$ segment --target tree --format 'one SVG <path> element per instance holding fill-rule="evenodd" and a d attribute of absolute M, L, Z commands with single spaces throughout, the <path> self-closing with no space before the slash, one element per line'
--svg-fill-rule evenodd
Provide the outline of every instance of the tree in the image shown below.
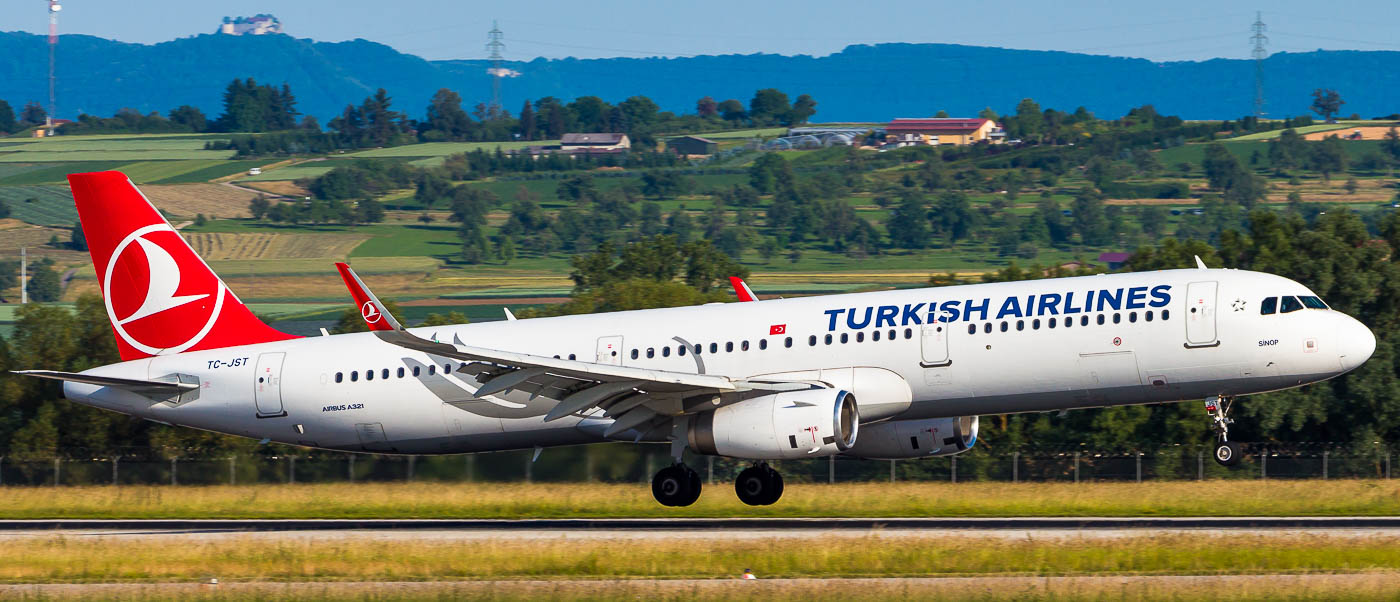
<path fill-rule="evenodd" d="M 986 107 L 979 112 L 978 116 L 983 119 L 987 119 L 996 122 L 999 118 L 998 114 L 992 109 L 990 107 Z"/>
<path fill-rule="evenodd" d="M 1329 181 L 1332 174 L 1345 171 L 1347 164 L 1347 155 L 1342 142 L 1337 135 L 1328 136 L 1321 142 L 1311 145 L 1311 151 L 1308 158 L 1310 168 L 1322 174 L 1325 180 Z"/>
<path fill-rule="evenodd" d="M 718 103 L 710 96 L 705 96 L 697 101 L 696 110 L 697 115 L 703 118 L 715 117 L 719 114 Z M 1 115 L 0 119 L 4 119 Z"/>
<path fill-rule="evenodd" d="M 791 182 L 792 178 L 791 166 L 782 156 L 776 153 L 764 153 L 749 166 L 749 185 L 760 194 L 767 194 L 775 192 L 780 181 L 786 181 Z"/>
<path fill-rule="evenodd" d="M 718 104 L 717 109 L 724 121 L 735 122 L 741 121 L 747 118 L 747 114 L 742 103 L 734 99 L 728 99 Z"/>
<path fill-rule="evenodd" d="M 1074 199 L 1072 221 L 1074 230 L 1079 234 L 1083 243 L 1090 246 L 1104 246 L 1113 242 L 1113 232 L 1106 214 L 1102 199 L 1097 192 L 1088 188 L 1080 190 Z"/>
<path fill-rule="evenodd" d="M 1043 125 L 1043 116 L 1039 105 L 1033 100 L 1028 97 L 1020 101 L 1016 108 L 1016 117 L 1015 122 L 1018 135 L 1024 138 L 1038 137 L 1041 133 Z"/>
<path fill-rule="evenodd" d="M 356 207 L 356 218 L 359 223 L 378 223 L 383 221 L 385 217 L 385 211 L 382 205 L 378 202 L 370 198 L 364 198 L 357 202 Z"/>
<path fill-rule="evenodd" d="M 518 118 L 519 132 L 522 139 L 527 140 L 534 140 L 537 133 L 537 126 L 535 113 L 529 100 L 525 100 Z"/>
<path fill-rule="evenodd" d="M 757 125 L 767 125 L 779 123 L 788 116 L 792 108 L 786 94 L 774 88 L 757 90 L 749 105 L 749 118 Z"/>
<path fill-rule="evenodd" d="M 785 125 L 799 125 L 807 123 L 812 116 L 816 113 L 817 102 L 808 94 L 801 94 L 793 103 L 792 108 L 786 121 Z"/>
<path fill-rule="evenodd" d="M 31 127 L 44 124 L 47 118 L 47 113 L 41 105 L 35 101 L 28 101 L 20 112 L 20 124 L 26 127 Z"/>
<path fill-rule="evenodd" d="M 913 193 L 906 193 L 887 219 L 885 225 L 892 244 L 897 247 L 908 249 L 921 249 L 927 247 L 930 236 L 928 213 L 922 198 L 918 195 Z"/>
<path fill-rule="evenodd" d="M 12 133 L 20 129 L 12 106 L 7 102 L 0 98 L 0 133 Z"/>
<path fill-rule="evenodd" d="M 53 265 L 53 260 L 46 258 L 31 267 L 31 272 L 27 287 L 29 296 L 32 300 L 40 302 L 50 302 L 57 301 L 61 294 L 61 286 L 59 276 Z"/>
<path fill-rule="evenodd" d="M 1202 163 L 1209 185 L 1213 188 L 1224 190 L 1243 168 L 1237 158 L 1227 150 L 1225 146 L 1217 142 L 1207 145 Z"/>
<path fill-rule="evenodd" d="M 426 139 L 435 139 L 460 141 L 469 139 L 474 124 L 471 118 L 461 106 L 461 96 L 454 91 L 446 88 L 441 88 L 432 97 L 426 112 L 425 130 L 421 135 Z M 437 132 L 431 136 L 429 132 Z"/>
<path fill-rule="evenodd" d="M 267 216 L 272 205 L 265 195 L 260 194 L 249 201 L 249 210 L 253 218 L 260 221 Z"/>
<path fill-rule="evenodd" d="M 206 116 L 198 108 L 188 105 L 183 105 L 174 109 L 169 112 L 169 121 L 175 124 L 183 126 L 194 132 L 204 132 L 208 124 Z"/>
<path fill-rule="evenodd" d="M 1336 90 L 1319 88 L 1313 91 L 1312 95 L 1314 100 L 1311 105 L 1311 109 L 1326 120 L 1330 122 L 1333 116 L 1340 111 L 1341 105 L 1345 104 Z"/>

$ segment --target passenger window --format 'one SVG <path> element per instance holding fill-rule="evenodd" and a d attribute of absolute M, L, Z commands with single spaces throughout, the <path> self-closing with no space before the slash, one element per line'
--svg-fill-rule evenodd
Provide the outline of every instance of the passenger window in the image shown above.
<path fill-rule="evenodd" d="M 864 332 L 863 331 L 856 333 L 856 342 L 859 343 L 863 342 L 865 338 Z"/>
<path fill-rule="evenodd" d="M 412 372 L 413 376 L 416 377 L 420 376 L 421 372 L 421 367 L 419 366 L 414 366 Z"/>
<path fill-rule="evenodd" d="M 374 378 L 374 374 L 375 372 L 372 368 L 371 370 L 367 370 L 365 376 L 366 381 L 372 381 Z"/>
<path fill-rule="evenodd" d="M 992 332 L 993 327 L 992 323 L 988 322 L 984 324 L 983 331 L 984 333 L 988 334 Z"/>
<path fill-rule="evenodd" d="M 1113 314 L 1113 323 L 1118 325 L 1121 321 L 1121 314 L 1117 313 Z"/>
<path fill-rule="evenodd" d="M 695 344 L 693 350 L 694 354 L 699 355 L 702 353 L 702 348 L 703 348 L 702 344 Z"/>
<path fill-rule="evenodd" d="M 569 355 L 568 359 L 572 361 L 572 360 L 576 360 L 576 354 L 569 354 Z"/>
<path fill-rule="evenodd" d="M 817 343 L 817 337 L 814 335 L 809 335 L 809 346 L 815 346 Z"/>
<path fill-rule="evenodd" d="M 1066 317 L 1063 323 L 1064 327 L 1068 328 L 1073 327 L 1074 323 L 1074 318 L 1070 317 Z"/>
<path fill-rule="evenodd" d="M 793 341 L 792 337 L 785 337 L 785 339 L 784 344 L 785 348 L 791 348 L 793 345 Z"/>
<path fill-rule="evenodd" d="M 1149 310 L 1144 312 L 1144 317 L 1147 322 L 1149 322 L 1153 321 L 1153 311 Z"/>
<path fill-rule="evenodd" d="M 912 337 L 912 329 L 908 328 L 907 327 L 904 331 L 904 338 L 907 339 L 911 339 Z"/>
<path fill-rule="evenodd" d="M 1032 326 L 1033 330 L 1038 330 L 1040 327 L 1041 323 L 1040 319 L 1037 318 L 1032 321 Z"/>
<path fill-rule="evenodd" d="M 718 344 L 713 342 L 712 342 L 709 347 L 709 351 L 712 355 L 713 354 L 718 352 Z"/>
<path fill-rule="evenodd" d="M 767 340 L 762 338 L 759 342 L 759 349 L 762 350 L 766 350 L 767 346 Z"/>
<path fill-rule="evenodd" d="M 1104 325 L 1105 323 L 1105 317 L 1103 314 L 1099 314 L 1097 317 L 1096 321 L 1098 325 Z"/>
<path fill-rule="evenodd" d="M 387 368 L 382 370 L 381 375 L 382 379 L 388 379 L 390 375 L 390 371 Z"/>
<path fill-rule="evenodd" d="M 1299 298 L 1305 306 L 1310 309 L 1328 309 L 1328 307 L 1319 297 L 1313 296 L 1300 296 Z"/>
<path fill-rule="evenodd" d="M 872 340 L 877 342 L 881 340 L 881 331 L 875 329 L 872 333 Z"/>
<path fill-rule="evenodd" d="M 431 376 L 436 374 L 436 365 L 434 364 L 435 365 L 430 365 L 429 368 L 428 374 Z M 352 374 L 352 380 L 353 378 L 353 372 Z"/>
<path fill-rule="evenodd" d="M 749 349 L 749 341 L 744 339 L 741 343 L 740 347 L 741 351 L 748 351 Z"/>
<path fill-rule="evenodd" d="M 897 339 L 897 334 L 896 330 L 892 329 L 891 328 L 888 332 L 888 340 L 892 341 Z"/>
<path fill-rule="evenodd" d="M 1169 310 L 1165 309 L 1164 308 L 1161 312 L 1161 320 L 1165 321 L 1165 320 L 1169 319 Z"/>
<path fill-rule="evenodd" d="M 1089 323 L 1089 317 L 1086 315 L 1080 317 L 1080 326 L 1087 326 Z"/>
<path fill-rule="evenodd" d="M 1302 305 L 1294 296 L 1283 296 L 1281 306 L 1280 313 L 1289 313 L 1303 309 Z"/>
<path fill-rule="evenodd" d="M 397 369 L 397 377 L 400 378 L 404 378 L 405 376 L 405 370 L 402 366 Z"/>
<path fill-rule="evenodd" d="M 358 371 L 352 371 L 350 374 L 350 378 L 351 382 L 357 382 L 358 380 Z"/>
<path fill-rule="evenodd" d="M 667 346 L 662 348 L 662 356 L 665 357 L 669 357 L 670 355 L 671 350 L 669 346 Z"/>
<path fill-rule="evenodd" d="M 448 375 L 452 371 L 450 363 L 445 363 L 443 367 L 444 367 L 443 373 Z M 574 359 L 574 355 L 570 355 L 570 360 Z"/>
<path fill-rule="evenodd" d="M 1057 325 L 1057 318 L 1051 317 L 1053 318 L 1049 318 L 1048 323 L 1048 328 L 1052 329 L 1056 327 Z"/>
<path fill-rule="evenodd" d="M 1007 332 L 1008 330 L 1008 322 L 1003 320 L 1000 324 L 1000 331 L 1003 332 Z"/>
<path fill-rule="evenodd" d="M 648 348 L 646 352 L 646 356 L 649 360 L 650 359 L 655 357 L 655 352 L 654 348 Z"/>
<path fill-rule="evenodd" d="M 1270 315 L 1276 313 L 1277 309 L 1278 297 L 1267 297 L 1260 303 L 1260 311 L 1261 315 Z"/>
<path fill-rule="evenodd" d="M 342 383 L 343 381 L 343 373 L 339 372 L 337 372 L 335 376 L 335 382 L 338 383 Z"/>
<path fill-rule="evenodd" d="M 680 356 L 684 356 L 687 354 L 688 348 L 686 345 L 679 345 L 677 348 L 677 354 Z"/>
<path fill-rule="evenodd" d="M 733 352 L 734 347 L 733 342 L 726 342 L 725 345 L 725 351 L 728 352 Z"/>
<path fill-rule="evenodd" d="M 977 333 L 977 328 L 975 324 L 969 324 L 967 329 L 969 335 L 973 335 Z"/>
<path fill-rule="evenodd" d="M 824 338 L 824 343 L 827 345 L 831 345 L 833 341 L 833 338 L 831 334 L 827 334 Z"/>
<path fill-rule="evenodd" d="M 1016 330 L 1019 331 L 1023 331 L 1025 326 L 1025 324 L 1024 320 L 1017 320 L 1016 323 Z"/>
<path fill-rule="evenodd" d="M 1135 312 L 1131 312 L 1128 314 L 1129 322 L 1132 323 L 1136 323 L 1137 321 L 1137 313 Z"/>
<path fill-rule="evenodd" d="M 840 342 L 845 345 L 848 341 L 848 334 L 843 332 L 840 336 Z"/>

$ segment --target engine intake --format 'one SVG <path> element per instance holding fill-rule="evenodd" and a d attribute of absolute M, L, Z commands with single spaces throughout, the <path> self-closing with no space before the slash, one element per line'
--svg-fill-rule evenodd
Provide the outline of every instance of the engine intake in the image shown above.
<path fill-rule="evenodd" d="M 855 397 L 844 390 L 814 389 L 756 397 L 700 414 L 692 420 L 687 435 L 689 446 L 698 453 L 756 460 L 774 460 L 829 456 L 847 451 L 855 447 L 859 425 L 859 414 Z"/>
<path fill-rule="evenodd" d="M 844 455 L 870 459 L 899 459 L 954 455 L 970 449 L 976 443 L 980 420 L 976 415 L 962 417 L 891 421 L 864 426 L 859 443 Z"/>

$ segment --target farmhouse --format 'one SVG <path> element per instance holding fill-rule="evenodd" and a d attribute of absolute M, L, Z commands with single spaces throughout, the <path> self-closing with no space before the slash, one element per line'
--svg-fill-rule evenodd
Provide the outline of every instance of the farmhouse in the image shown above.
<path fill-rule="evenodd" d="M 667 149 L 679 155 L 688 156 L 703 156 L 715 154 L 718 150 L 718 142 L 697 136 L 682 136 L 674 138 L 666 139 L 666 145 Z"/>
<path fill-rule="evenodd" d="M 927 145 L 964 145 L 980 142 L 999 143 L 1003 141 L 1005 136 L 1004 130 L 995 122 L 984 118 L 969 119 L 953 118 L 896 118 L 886 126 L 886 142 L 902 146 Z"/>

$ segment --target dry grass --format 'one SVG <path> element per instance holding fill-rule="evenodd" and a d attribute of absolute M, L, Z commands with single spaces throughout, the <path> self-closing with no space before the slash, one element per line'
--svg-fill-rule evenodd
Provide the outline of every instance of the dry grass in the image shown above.
<path fill-rule="evenodd" d="M 1400 515 L 1400 482 L 1375 480 L 1332 480 L 1323 485 L 1317 481 L 1230 481 L 1129 483 L 912 483 L 790 484 L 778 505 L 751 508 L 738 502 L 728 483 L 709 486 L 697 504 L 687 508 L 663 508 L 651 498 L 649 488 L 634 484 L 576 484 L 434 483 L 320 484 L 183 487 L 155 486 L 6 488 L 0 518 L 501 518 L 786 516 L 791 517 L 923 517 L 1064 516 L 1277 516 Z"/>
<path fill-rule="evenodd" d="M 217 587 L 191 583 L 0 586 L 0 597 L 30 600 L 177 600 L 194 599 L 205 600 L 252 599 L 276 601 L 293 600 L 555 600 L 582 601 L 627 599 L 665 601 L 716 600 L 746 600 L 816 602 L 868 599 L 893 600 L 1156 600 L 1229 600 L 1242 602 L 1284 600 L 1396 600 L 1400 573 L 1355 575 L 1291 575 L 1172 577 L 991 577 L 940 579 L 807 579 L 740 581 L 729 579 L 699 580 L 534 580 L 340 583 L 332 582 L 255 583 L 225 582 Z"/>
<path fill-rule="evenodd" d="M 201 213 L 211 218 L 228 218 L 249 217 L 248 203 L 257 195 L 251 192 L 233 187 L 216 184 L 199 184 L 153 185 L 140 185 L 141 191 L 150 199 L 155 206 L 172 214 L 191 217 Z"/>
<path fill-rule="evenodd" d="M 309 195 L 309 191 L 302 187 L 297 185 L 292 181 L 254 181 L 242 180 L 237 183 L 240 187 L 260 190 L 272 194 L 295 197 L 303 197 Z"/>
<path fill-rule="evenodd" d="M 324 258 L 344 259 L 358 245 L 370 236 L 347 233 L 306 233 L 290 234 L 261 232 L 257 233 L 183 233 L 182 235 L 197 253 L 207 261 L 261 259 Z"/>
<path fill-rule="evenodd" d="M 9 539 L 0 549 L 0 583 L 171 581 L 216 577 L 222 581 L 407 581 L 497 579 L 731 579 L 747 568 L 766 578 L 820 578 L 1117 575 L 1223 575 L 1386 572 L 1400 569 L 1399 537 L 1256 536 L 1190 534 L 1097 539 L 1010 539 L 970 536 L 833 539 L 823 537 L 758 539 L 556 539 L 392 540 L 237 537 L 170 537 L 40 536 Z"/>

